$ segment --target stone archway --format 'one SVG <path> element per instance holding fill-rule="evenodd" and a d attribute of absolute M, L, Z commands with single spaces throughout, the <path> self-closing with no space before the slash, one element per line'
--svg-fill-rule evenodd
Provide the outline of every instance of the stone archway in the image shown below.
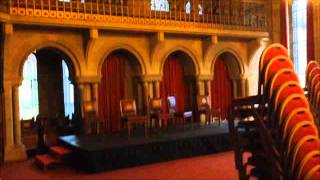
<path fill-rule="evenodd" d="M 177 112 L 191 111 L 189 110 L 196 111 L 195 106 L 197 90 L 196 85 L 196 66 L 190 55 L 186 52 L 181 50 L 177 50 L 169 54 L 163 64 L 162 71 L 163 76 L 162 81 L 160 84 L 160 95 L 162 99 L 164 106 L 164 111 L 167 111 L 167 96 L 175 96 L 177 104 Z"/>
<path fill-rule="evenodd" d="M 120 116 L 120 109 L 119 105 L 121 99 L 135 99 L 137 106 L 137 111 L 141 114 L 145 109 L 145 91 L 143 87 L 142 78 L 142 68 L 137 57 L 132 53 L 126 49 L 116 49 L 108 54 L 102 63 L 100 72 L 101 76 L 101 80 L 98 89 L 98 113 L 100 118 L 104 120 L 102 130 L 105 131 L 118 131 L 122 129 L 122 124 Z"/>
<path fill-rule="evenodd" d="M 80 102 L 80 98 L 75 81 L 75 67 L 66 53 L 59 49 L 50 47 L 45 47 L 34 51 L 30 54 L 33 58 L 25 61 L 25 64 L 22 69 L 24 79 L 19 89 L 20 96 L 19 101 L 19 110 L 21 117 L 18 119 L 28 119 L 32 117 L 38 121 L 41 118 L 46 119 L 46 145 L 50 146 L 55 145 L 57 136 L 63 135 L 72 124 L 71 118 L 77 117 L 79 116 L 74 114 L 80 114 L 79 106 Z M 30 66 L 29 61 L 33 60 L 34 65 Z M 29 94 L 25 92 L 32 92 L 27 96 L 21 96 L 24 94 Z M 33 76 L 33 79 L 29 79 L 28 76 Z M 32 114 L 28 114 L 32 108 Z M 74 129 L 68 129 L 68 131 L 74 131 Z M 29 149 L 28 145 L 25 144 L 27 149 Z"/>

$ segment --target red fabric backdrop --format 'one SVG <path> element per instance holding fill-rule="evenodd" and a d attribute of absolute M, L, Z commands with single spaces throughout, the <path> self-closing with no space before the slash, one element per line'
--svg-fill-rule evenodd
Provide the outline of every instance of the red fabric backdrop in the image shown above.
<path fill-rule="evenodd" d="M 170 96 L 174 96 L 176 97 L 177 107 L 177 112 L 181 112 L 185 111 L 185 107 L 189 107 L 190 100 L 189 102 L 189 96 L 185 95 L 189 94 L 188 87 L 184 77 L 184 67 L 179 57 L 172 55 L 170 55 L 167 59 L 164 65 L 163 76 L 163 80 L 160 84 L 160 95 L 162 98 L 163 106 L 163 110 L 164 112 L 168 112 L 167 101 L 167 97 Z"/>
<path fill-rule="evenodd" d="M 211 100 L 212 108 L 215 109 L 219 108 L 221 109 L 221 113 L 222 119 L 227 118 L 228 120 L 229 114 L 229 110 L 231 103 L 232 97 L 231 90 L 231 81 L 229 78 L 228 71 L 223 59 L 218 58 L 220 59 L 217 59 L 214 65 L 214 78 L 212 82 L 211 80 Z"/>
<path fill-rule="evenodd" d="M 313 9 L 312 0 L 308 0 L 307 5 L 307 61 L 314 60 L 315 60 L 314 40 L 314 36 L 313 13 Z"/>
<path fill-rule="evenodd" d="M 120 100 L 124 98 L 125 94 L 125 84 L 124 80 L 125 72 L 125 58 L 120 55 L 116 54 L 110 54 L 105 61 L 102 68 L 102 78 L 101 82 L 99 86 L 99 116 L 103 121 L 103 125 L 102 129 L 105 131 L 118 131 L 121 129 L 120 112 Z"/>

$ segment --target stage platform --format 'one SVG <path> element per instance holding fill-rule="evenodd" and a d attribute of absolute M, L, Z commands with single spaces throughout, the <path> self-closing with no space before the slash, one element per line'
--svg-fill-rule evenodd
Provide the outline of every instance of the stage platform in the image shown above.
<path fill-rule="evenodd" d="M 97 135 L 83 136 L 71 135 L 59 137 L 59 143 L 69 148 L 73 151 L 70 161 L 70 165 L 79 170 L 91 173 L 121 168 L 137 166 L 150 163 L 173 160 L 176 159 L 227 151 L 232 149 L 231 141 L 229 137 L 227 123 L 223 123 L 219 127 L 217 123 L 211 124 L 213 125 L 201 126 L 197 125 L 192 128 L 190 126 L 184 129 L 182 126 L 168 129 L 154 129 L 150 130 L 148 138 L 143 136 L 143 128 L 139 134 L 139 128 L 129 139 L 125 132 L 116 133 L 104 135 Z"/>

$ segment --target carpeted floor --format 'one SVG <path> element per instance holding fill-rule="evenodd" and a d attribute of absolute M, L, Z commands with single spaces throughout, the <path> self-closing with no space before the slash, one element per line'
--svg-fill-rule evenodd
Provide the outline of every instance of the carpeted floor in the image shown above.
<path fill-rule="evenodd" d="M 221 180 L 225 179 L 227 180 L 238 179 L 237 172 L 234 166 L 234 156 L 233 152 L 226 152 L 224 153 L 216 154 L 185 159 L 153 164 L 137 167 L 125 169 L 121 169 L 112 171 L 94 174 L 86 174 L 67 167 L 62 167 L 53 170 L 43 171 L 34 166 L 32 160 L 22 162 L 10 163 L 2 165 L 0 172 L 0 179 L 3 180 L 74 180 L 119 179 L 144 179 L 142 180 L 149 179 L 155 180 L 162 179 L 168 180 L 185 179 L 208 179 L 215 180 L 213 179 Z"/>

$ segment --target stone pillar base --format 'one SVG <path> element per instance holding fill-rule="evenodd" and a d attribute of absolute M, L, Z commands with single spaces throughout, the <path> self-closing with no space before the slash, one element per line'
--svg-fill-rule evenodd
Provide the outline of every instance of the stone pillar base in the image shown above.
<path fill-rule="evenodd" d="M 21 145 L 17 145 L 9 146 L 5 147 L 4 157 L 4 161 L 6 162 L 15 161 L 25 160 L 27 159 L 27 155 L 25 147 L 23 144 L 19 144 Z"/>

